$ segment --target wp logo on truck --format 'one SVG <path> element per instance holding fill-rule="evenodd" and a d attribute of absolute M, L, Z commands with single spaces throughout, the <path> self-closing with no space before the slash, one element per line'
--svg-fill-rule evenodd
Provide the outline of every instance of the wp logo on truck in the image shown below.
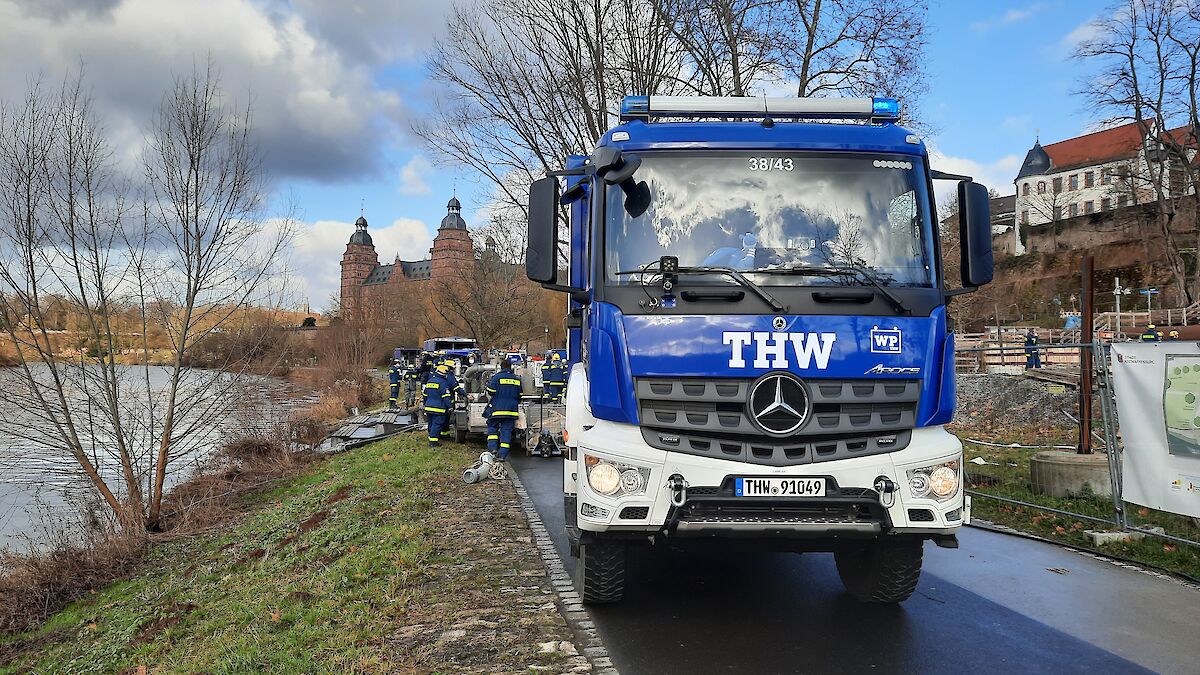
<path fill-rule="evenodd" d="M 902 334 L 901 330 L 897 328 L 887 329 L 882 329 L 877 326 L 870 331 L 870 352 L 876 353 L 898 354 L 902 352 Z"/>
<path fill-rule="evenodd" d="M 811 333 L 727 331 L 722 333 L 722 342 L 731 347 L 729 368 L 747 368 L 746 347 L 754 345 L 752 368 L 787 369 L 791 367 L 790 355 L 798 369 L 807 369 L 814 366 L 819 370 L 826 369 L 836 337 L 836 333 Z"/>

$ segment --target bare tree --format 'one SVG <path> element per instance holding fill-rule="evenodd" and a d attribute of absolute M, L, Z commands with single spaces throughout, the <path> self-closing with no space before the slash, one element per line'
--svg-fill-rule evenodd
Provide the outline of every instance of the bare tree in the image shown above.
<path fill-rule="evenodd" d="M 1076 50 L 1076 57 L 1096 64 L 1100 71 L 1083 83 L 1082 92 L 1088 97 L 1090 105 L 1106 112 L 1104 123 L 1136 123 L 1145 142 L 1144 151 L 1135 160 L 1131 169 L 1152 197 L 1157 233 L 1163 242 L 1164 259 L 1180 299 L 1189 303 L 1200 296 L 1200 289 L 1188 283 L 1188 273 L 1175 223 L 1183 194 L 1172 179 L 1172 171 L 1187 164 L 1187 138 L 1176 139 L 1169 131 L 1171 123 L 1195 108 L 1195 93 L 1187 91 L 1187 74 L 1193 52 L 1184 42 L 1195 38 L 1197 17 L 1193 3 L 1186 0 L 1120 0 L 1094 24 L 1096 36 L 1081 43 Z M 1193 127 L 1189 141 L 1194 144 L 1195 132 Z"/>
<path fill-rule="evenodd" d="M 1040 189 L 1032 194 L 1027 202 L 1033 213 L 1040 217 L 1042 222 L 1038 225 L 1044 226 L 1050 234 L 1052 252 L 1058 252 L 1058 236 L 1064 216 L 1064 210 L 1069 202 L 1062 190 Z M 1032 225 L 1020 222 L 1019 218 L 1016 226 L 1032 229 Z"/>
<path fill-rule="evenodd" d="M 1171 22 L 1166 31 L 1167 39 L 1179 53 L 1176 83 L 1177 97 L 1185 123 L 1182 128 L 1164 136 L 1162 143 L 1174 166 L 1178 167 L 1183 182 L 1181 193 L 1185 195 L 1191 222 L 1195 230 L 1194 247 L 1200 252 L 1200 162 L 1197 157 L 1200 152 L 1200 0 L 1185 0 L 1179 7 L 1177 20 Z M 1194 298 L 1200 297 L 1200 262 L 1193 266 L 1190 284 Z"/>
<path fill-rule="evenodd" d="M 922 59 L 926 38 L 924 17 L 928 10 L 924 0 L 652 0 L 657 14 L 672 27 L 672 36 L 684 47 L 696 94 L 746 96 L 764 84 L 787 83 L 793 85 L 798 97 L 888 95 L 906 99 L 911 105 L 926 89 Z"/>
<path fill-rule="evenodd" d="M 135 459 L 116 407 L 121 397 L 112 348 L 115 343 L 111 318 L 119 288 L 132 277 L 126 257 L 113 256 L 115 246 L 123 244 L 133 251 L 145 242 L 117 239 L 127 213 L 124 195 L 116 183 L 109 148 L 93 114 L 79 78 L 51 94 L 35 84 L 19 108 L 8 108 L 0 119 L 0 200 L 4 201 L 0 224 L 0 274 L 5 302 L 3 328 L 19 366 L 7 372 L 0 395 L 13 413 L 0 421 L 6 432 L 48 453 L 48 462 L 55 467 L 66 465 L 53 451 L 64 452 L 124 526 L 139 521 L 144 498 Z M 58 359 L 61 346 L 49 332 L 53 322 L 46 312 L 58 300 L 89 317 L 84 330 L 88 343 L 107 347 L 91 367 Z M 77 391 L 92 393 L 101 409 L 104 424 L 77 409 Z M 96 441 L 111 441 L 103 458 L 94 448 Z M 115 463 L 118 470 L 106 473 L 108 463 Z"/>
<path fill-rule="evenodd" d="M 180 404 L 194 401 L 196 391 L 209 391 L 221 381 L 220 376 L 192 371 L 185 366 L 188 351 L 213 330 L 219 330 L 238 309 L 254 303 L 270 304 L 279 288 L 272 285 L 291 237 L 290 220 L 270 228 L 262 217 L 264 182 L 258 150 L 251 136 L 251 113 L 248 107 L 239 113 L 223 100 L 218 77 L 211 61 L 204 70 L 179 79 L 164 97 L 146 155 L 146 183 L 150 192 L 148 210 L 152 241 L 166 253 L 139 259 L 139 278 L 145 282 L 139 298 L 168 298 L 174 301 L 174 311 L 151 314 L 152 305 L 145 305 L 147 319 L 165 327 L 171 343 L 170 383 L 165 394 L 160 425 L 154 429 L 159 439 L 148 518 L 151 527 L 158 523 L 166 475 L 178 432 Z M 191 380 L 191 392 L 184 393 L 185 380 Z"/>
<path fill-rule="evenodd" d="M 524 213 L 527 184 L 547 170 L 560 168 L 566 156 L 586 152 L 609 127 L 616 104 L 624 94 L 663 94 L 686 90 L 678 81 L 683 59 L 663 22 L 640 0 L 594 0 L 574 3 L 561 0 L 485 0 L 477 4 L 455 6 L 447 20 L 447 34 L 428 57 L 432 79 L 443 87 L 434 116 L 414 127 L 436 160 L 466 165 L 495 186 L 500 202 Z"/>
<path fill-rule="evenodd" d="M 196 459 L 194 450 L 214 444 L 221 435 L 220 421 L 240 403 L 247 364 L 241 356 L 227 359 L 219 372 L 188 369 L 191 352 L 205 337 L 221 331 L 249 304 L 277 305 L 277 277 L 291 229 L 288 219 L 268 223 L 261 218 L 261 174 L 249 132 L 249 114 L 236 114 L 224 104 L 212 69 L 178 80 L 165 98 L 146 156 L 142 207 L 131 208 L 133 190 L 111 159 L 111 150 L 79 77 L 52 96 L 36 86 L 23 103 L 0 120 L 0 292 L 3 296 L 3 333 L 19 364 L 5 373 L 0 399 L 17 413 L 0 418 L 0 430 L 38 446 L 53 469 L 85 478 L 125 529 L 157 526 L 168 475 Z M 72 345 L 50 332 L 47 311 L 58 297 L 68 307 L 81 343 Z"/>

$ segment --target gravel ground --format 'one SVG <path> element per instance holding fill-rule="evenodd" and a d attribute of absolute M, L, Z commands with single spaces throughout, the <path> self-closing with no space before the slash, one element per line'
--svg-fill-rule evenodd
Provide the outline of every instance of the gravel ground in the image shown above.
<path fill-rule="evenodd" d="M 401 670 L 466 673 L 591 672 L 591 663 L 575 648 L 574 637 L 559 610 L 553 588 L 531 538 L 531 532 L 511 482 L 490 480 L 466 486 L 456 477 L 449 489 L 433 493 L 437 526 L 432 544 L 444 562 L 430 570 L 433 579 L 421 590 L 421 603 L 415 603 L 389 645 Z"/>
<path fill-rule="evenodd" d="M 985 429 L 1056 426 L 1072 424 L 1062 411 L 1065 410 L 1074 416 L 1078 411 L 1077 395 L 1072 389 L 1062 394 L 1051 394 L 1046 383 L 1027 379 L 1020 376 L 992 374 L 959 374 L 957 380 L 958 400 L 954 423 L 965 427 Z"/>

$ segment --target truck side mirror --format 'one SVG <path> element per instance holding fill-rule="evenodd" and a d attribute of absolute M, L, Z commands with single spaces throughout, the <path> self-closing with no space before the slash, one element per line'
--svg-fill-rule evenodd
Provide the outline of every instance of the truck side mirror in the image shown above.
<path fill-rule="evenodd" d="M 558 238 L 559 192 L 558 182 L 555 177 L 549 176 L 533 182 L 530 187 L 528 207 L 528 238 L 526 256 L 526 266 L 527 276 L 530 280 L 546 284 L 555 284 L 557 280 L 558 266 Z"/>
<path fill-rule="evenodd" d="M 972 181 L 963 181 L 958 184 L 959 226 L 961 257 L 961 280 L 964 288 L 973 288 L 985 285 L 993 279 L 994 267 L 991 232 L 990 197 L 986 187 Z"/>

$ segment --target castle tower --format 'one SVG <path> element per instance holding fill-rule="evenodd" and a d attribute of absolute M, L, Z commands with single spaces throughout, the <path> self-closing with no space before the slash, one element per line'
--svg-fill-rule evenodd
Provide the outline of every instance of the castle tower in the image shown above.
<path fill-rule="evenodd" d="M 453 196 L 447 205 L 448 212 L 441 222 L 431 250 L 431 279 L 444 279 L 474 262 L 474 251 L 471 238 L 467 230 L 467 226 L 461 215 L 461 203 Z"/>
<path fill-rule="evenodd" d="M 341 262 L 341 296 L 342 316 L 347 319 L 358 318 L 356 314 L 361 306 L 362 283 L 379 263 L 377 254 L 371 237 L 367 230 L 368 224 L 366 218 L 360 215 L 355 224 L 356 229 L 349 240 Z"/>

